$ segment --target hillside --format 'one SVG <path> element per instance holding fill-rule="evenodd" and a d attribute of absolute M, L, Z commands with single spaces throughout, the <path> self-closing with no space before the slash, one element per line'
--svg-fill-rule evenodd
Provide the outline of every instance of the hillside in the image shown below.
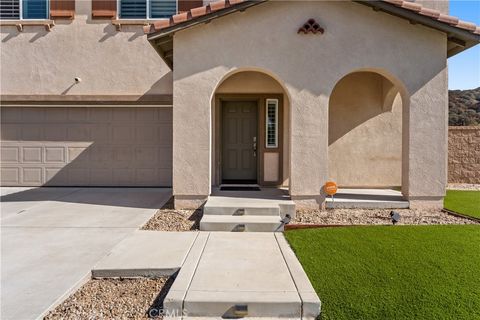
<path fill-rule="evenodd" d="M 468 90 L 449 90 L 449 125 L 454 126 L 465 126 L 480 125 L 480 86 L 479 88 Z"/>

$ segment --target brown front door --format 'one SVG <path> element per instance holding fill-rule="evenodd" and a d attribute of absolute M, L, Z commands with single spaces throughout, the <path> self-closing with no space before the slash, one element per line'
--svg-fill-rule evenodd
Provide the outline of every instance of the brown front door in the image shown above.
<path fill-rule="evenodd" d="M 257 183 L 257 157 L 256 146 L 258 137 L 257 134 L 257 116 L 258 112 L 257 107 L 257 102 L 253 101 L 230 101 L 222 103 L 222 183 Z"/>

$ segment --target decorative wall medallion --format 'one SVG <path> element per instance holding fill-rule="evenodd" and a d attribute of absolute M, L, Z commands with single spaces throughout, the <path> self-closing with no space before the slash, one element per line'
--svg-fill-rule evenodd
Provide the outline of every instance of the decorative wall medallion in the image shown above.
<path fill-rule="evenodd" d="M 320 27 L 320 25 L 314 20 L 316 19 L 309 19 L 308 21 L 299 28 L 297 33 L 302 33 L 306 34 L 311 33 L 315 34 L 319 33 L 322 34 L 324 33 L 324 29 Z"/>

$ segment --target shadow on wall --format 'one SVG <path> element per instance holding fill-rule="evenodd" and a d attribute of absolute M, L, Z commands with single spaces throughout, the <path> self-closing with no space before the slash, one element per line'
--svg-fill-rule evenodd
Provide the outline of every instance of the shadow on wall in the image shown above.
<path fill-rule="evenodd" d="M 389 80 L 378 74 L 371 72 L 356 72 L 348 75 L 341 79 L 334 88 L 330 97 L 329 110 L 329 146 L 357 127 L 365 123 L 369 120 L 379 116 L 384 113 L 392 113 L 395 99 L 390 99 L 391 96 L 397 96 L 399 91 Z M 395 92 L 392 95 L 391 91 Z"/>
<path fill-rule="evenodd" d="M 52 29 L 52 31 L 47 31 L 44 26 L 37 26 L 27 25 L 23 27 L 23 31 L 19 31 L 16 26 L 3 26 L 0 28 L 0 32 L 2 35 L 2 42 L 8 42 L 9 40 L 18 36 L 21 34 L 33 34 L 29 41 L 31 44 L 37 40 L 46 36 L 54 31 L 55 26 Z M 63 25 L 68 25 L 72 24 L 73 20 L 55 20 L 55 24 L 56 26 Z M 4 34 L 8 34 L 5 37 Z"/>
<path fill-rule="evenodd" d="M 117 30 L 117 27 L 109 21 L 103 29 L 104 35 L 97 42 L 104 42 L 110 38 L 114 37 L 120 33 L 128 33 L 132 35 L 128 39 L 129 42 L 133 41 L 140 37 L 145 36 L 142 25 L 127 25 L 121 26 L 121 30 Z M 94 21 L 96 20 L 90 20 L 99 24 L 105 24 L 105 20 Z M 147 42 L 146 40 L 145 38 L 145 42 Z"/>
<path fill-rule="evenodd" d="M 17 30 L 16 26 L 2 26 L 0 31 L 2 35 L 2 43 L 8 42 L 10 40 L 20 35 L 20 34 L 24 34 L 31 35 L 29 42 L 32 43 L 43 37 L 47 36 L 50 32 L 46 30 L 43 26 L 25 26 L 22 32 Z"/>
<path fill-rule="evenodd" d="M 140 101 L 144 101 L 149 99 L 149 97 L 166 92 L 173 92 L 173 73 L 170 71 L 167 73 L 153 84 L 152 85 L 149 90 L 144 93 L 138 100 Z"/>
<path fill-rule="evenodd" d="M 388 80 L 379 74 L 372 72 L 354 72 L 341 79 L 334 88 L 330 98 L 329 109 L 329 145 L 328 149 L 329 159 L 329 177 L 344 187 L 388 187 L 401 185 L 402 159 L 402 101 L 398 89 Z"/>

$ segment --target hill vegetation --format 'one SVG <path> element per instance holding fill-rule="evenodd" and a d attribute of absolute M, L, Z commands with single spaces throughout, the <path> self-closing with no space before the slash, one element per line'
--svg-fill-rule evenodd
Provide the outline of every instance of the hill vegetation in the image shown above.
<path fill-rule="evenodd" d="M 471 126 L 480 125 L 480 86 L 479 88 L 468 90 L 449 90 L 449 126 Z"/>

